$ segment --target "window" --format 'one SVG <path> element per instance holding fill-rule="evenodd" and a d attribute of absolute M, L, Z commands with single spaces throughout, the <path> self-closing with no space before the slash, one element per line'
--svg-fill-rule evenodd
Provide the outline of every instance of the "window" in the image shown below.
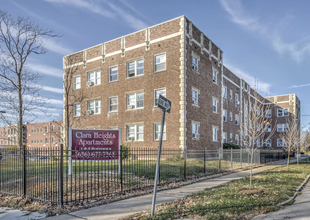
<path fill-rule="evenodd" d="M 87 101 L 88 111 L 92 111 L 91 112 L 87 114 L 100 114 L 101 112 L 101 100 L 97 99 L 99 100 L 91 100 Z"/>
<path fill-rule="evenodd" d="M 237 113 L 235 116 L 235 124 L 238 125 L 239 125 L 239 115 Z"/>
<path fill-rule="evenodd" d="M 230 121 L 233 121 L 233 115 L 231 111 L 230 114 Z"/>
<path fill-rule="evenodd" d="M 239 145 L 239 135 L 237 133 L 235 136 L 235 141 L 236 145 Z"/>
<path fill-rule="evenodd" d="M 45 142 L 47 145 L 48 141 L 48 138 L 45 138 Z"/>
<path fill-rule="evenodd" d="M 233 97 L 233 92 L 234 91 L 230 90 L 230 97 L 231 101 Z"/>
<path fill-rule="evenodd" d="M 80 103 L 74 103 L 73 106 L 73 115 L 74 117 L 78 117 L 81 116 L 81 107 Z"/>
<path fill-rule="evenodd" d="M 260 139 L 257 139 L 256 142 L 257 147 L 261 146 L 260 145 Z"/>
<path fill-rule="evenodd" d="M 33 144 L 33 140 L 31 140 L 31 144 Z"/>
<path fill-rule="evenodd" d="M 76 90 L 81 88 L 81 77 L 79 76 L 75 76 L 73 79 L 74 82 L 73 89 Z"/>
<path fill-rule="evenodd" d="M 55 143 L 55 139 L 56 138 L 52 137 L 52 143 Z"/>
<path fill-rule="evenodd" d="M 37 129 L 37 133 L 39 133 L 39 129 Z"/>
<path fill-rule="evenodd" d="M 267 139 L 266 144 L 265 142 L 266 147 L 271 147 L 272 145 L 271 146 L 271 142 L 272 144 L 271 139 Z"/>
<path fill-rule="evenodd" d="M 194 88 L 192 88 L 192 104 L 198 106 L 198 98 L 199 90 L 198 90 Z"/>
<path fill-rule="evenodd" d="M 10 129 L 8 129 L 8 135 L 10 135 Z"/>
<path fill-rule="evenodd" d="M 61 145 L 62 142 L 60 138 L 58 141 L 58 143 L 60 143 Z"/>
<path fill-rule="evenodd" d="M 223 134 L 223 143 L 227 143 L 227 133 L 225 131 Z"/>
<path fill-rule="evenodd" d="M 198 66 L 199 56 L 198 56 L 194 54 L 192 54 L 192 69 L 198 72 Z"/>
<path fill-rule="evenodd" d="M 278 112 L 277 116 L 279 117 L 288 116 L 289 114 L 289 108 L 285 108 L 283 109 L 277 109 L 277 114 Z"/>
<path fill-rule="evenodd" d="M 161 123 L 154 123 L 154 140 L 160 140 L 161 127 Z M 166 124 L 164 124 L 163 136 L 163 140 L 166 140 Z"/>
<path fill-rule="evenodd" d="M 159 97 L 159 95 L 161 95 L 165 97 L 166 97 L 166 88 L 162 88 L 164 89 L 158 89 L 154 90 L 154 106 L 157 106 L 158 101 Z"/>
<path fill-rule="evenodd" d="M 213 126 L 212 128 L 213 132 L 213 141 L 217 141 L 218 139 L 218 133 L 217 135 L 218 131 L 218 127 L 217 126 Z"/>
<path fill-rule="evenodd" d="M 277 124 L 277 132 L 287 132 L 289 130 L 288 125 L 287 123 L 283 124 Z"/>
<path fill-rule="evenodd" d="M 217 76 L 218 74 L 216 70 L 213 70 L 213 79 L 212 77 L 213 81 L 213 82 L 217 83 Z"/>
<path fill-rule="evenodd" d="M 235 104 L 238 105 L 240 104 L 239 99 L 239 95 L 237 94 L 235 94 Z"/>
<path fill-rule="evenodd" d="M 48 132 L 48 126 L 45 127 L 45 132 Z"/>
<path fill-rule="evenodd" d="M 234 134 L 230 133 L 230 142 L 233 142 L 233 135 Z"/>
<path fill-rule="evenodd" d="M 224 98 L 227 98 L 227 87 L 223 86 L 223 88 L 222 93 L 224 94 L 222 94 Z"/>
<path fill-rule="evenodd" d="M 272 114 L 272 113 L 271 109 L 267 109 L 266 112 L 266 116 L 267 118 L 271 118 Z"/>
<path fill-rule="evenodd" d="M 42 143 L 42 138 L 40 141 L 41 145 Z"/>
<path fill-rule="evenodd" d="M 199 135 L 200 137 L 199 133 L 199 129 L 200 123 L 198 122 L 192 121 L 192 138 L 195 139 L 199 139 Z"/>
<path fill-rule="evenodd" d="M 285 142 L 284 139 L 277 139 L 277 147 L 284 147 L 285 146 Z"/>
<path fill-rule="evenodd" d="M 114 130 L 118 130 L 118 127 L 116 126 L 109 126 L 108 129 Z"/>
<path fill-rule="evenodd" d="M 166 70 L 166 54 L 159 54 L 161 55 L 156 55 L 155 58 L 155 72 Z"/>
<path fill-rule="evenodd" d="M 272 125 L 271 124 L 267 124 L 266 131 L 267 132 L 271 132 L 272 128 Z"/>
<path fill-rule="evenodd" d="M 227 110 L 223 110 L 223 121 L 226 122 L 227 122 Z"/>
<path fill-rule="evenodd" d="M 144 125 L 142 124 L 138 124 L 136 125 L 127 125 L 127 141 L 143 141 L 144 139 Z"/>
<path fill-rule="evenodd" d="M 109 112 L 117 112 L 118 110 L 118 97 L 110 97 L 109 100 Z"/>
<path fill-rule="evenodd" d="M 136 109 L 143 108 L 144 106 L 144 93 L 134 93 L 132 94 L 128 94 L 127 97 L 127 110 L 130 109 Z"/>
<path fill-rule="evenodd" d="M 41 129 L 40 127 L 40 133 L 44 132 L 43 131 L 42 127 Z"/>
<path fill-rule="evenodd" d="M 109 82 L 117 81 L 118 79 L 118 66 L 113 66 L 115 67 L 109 67 Z"/>
<path fill-rule="evenodd" d="M 127 63 L 127 77 L 131 77 L 143 75 L 144 73 L 144 61 L 145 60 L 142 59 L 138 60 L 130 62 Z"/>
<path fill-rule="evenodd" d="M 52 131 L 55 131 L 55 125 L 52 125 Z"/>
<path fill-rule="evenodd" d="M 59 133 L 61 131 L 61 127 L 59 125 L 58 129 Z"/>
<path fill-rule="evenodd" d="M 91 85 L 97 85 L 101 84 L 101 71 L 99 70 L 95 71 L 94 71 L 87 73 L 88 84 L 89 83 L 91 83 Z"/>
<path fill-rule="evenodd" d="M 36 129 L 34 129 L 34 133 L 36 133 Z"/>
<path fill-rule="evenodd" d="M 217 113 L 217 108 L 218 100 L 214 98 L 213 99 L 213 112 L 216 113 Z"/>

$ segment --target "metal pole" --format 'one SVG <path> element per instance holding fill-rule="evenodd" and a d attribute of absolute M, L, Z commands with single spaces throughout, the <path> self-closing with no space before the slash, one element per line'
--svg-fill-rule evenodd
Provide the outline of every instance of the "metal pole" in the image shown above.
<path fill-rule="evenodd" d="M 124 191 L 123 190 L 123 186 L 122 173 L 122 145 L 120 145 L 119 148 L 119 162 L 120 160 L 119 164 L 119 168 L 120 182 L 120 192 Z"/>
<path fill-rule="evenodd" d="M 186 180 L 187 173 L 186 172 L 186 163 L 187 153 L 185 148 L 184 150 L 184 179 Z"/>
<path fill-rule="evenodd" d="M 63 190 L 63 144 L 60 144 L 60 204 L 62 207 L 64 203 L 63 200 L 63 193 L 64 195 Z"/>
<path fill-rule="evenodd" d="M 122 130 L 123 129 L 119 128 L 119 155 L 121 155 L 121 151 L 122 141 Z M 122 159 L 123 158 L 119 157 L 119 162 L 118 173 L 121 174 Z"/>
<path fill-rule="evenodd" d="M 219 164 L 219 171 L 221 171 L 221 150 L 220 148 L 218 152 Z"/>
<path fill-rule="evenodd" d="M 69 138 L 68 155 L 69 157 L 68 160 L 69 158 L 68 163 L 69 161 L 68 168 L 68 175 L 72 175 L 72 125 L 70 125 L 69 128 Z"/>
<path fill-rule="evenodd" d="M 26 181 L 27 177 L 26 168 L 26 145 L 23 145 L 23 197 L 25 197 L 27 192 L 26 191 L 26 187 L 27 183 Z"/>
<path fill-rule="evenodd" d="M 206 148 L 204 148 L 204 174 L 206 174 Z"/>
<path fill-rule="evenodd" d="M 231 147 L 231 170 L 233 170 L 233 149 Z"/>
<path fill-rule="evenodd" d="M 163 113 L 161 127 L 160 143 L 159 144 L 158 153 L 156 169 L 155 180 L 154 185 L 154 189 L 152 203 L 152 208 L 151 215 L 154 216 L 155 208 L 156 199 L 157 187 L 159 175 L 160 160 L 161 154 L 162 143 L 164 127 L 165 117 L 165 111 L 163 111 Z"/>

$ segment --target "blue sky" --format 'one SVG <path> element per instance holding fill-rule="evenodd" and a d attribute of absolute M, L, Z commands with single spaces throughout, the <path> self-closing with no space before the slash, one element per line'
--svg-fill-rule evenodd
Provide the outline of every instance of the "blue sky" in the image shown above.
<path fill-rule="evenodd" d="M 129 0 L 115 0 L 111 1 L 103 0 L 7 0 L 1 2 L 1 9 L 6 11 L 15 16 L 28 16 L 42 27 L 50 28 L 63 35 L 61 38 L 54 39 L 47 41 L 45 45 L 49 52 L 44 55 L 32 56 L 29 60 L 29 66 L 46 77 L 40 83 L 46 87 L 42 92 L 42 96 L 50 98 L 52 107 L 49 112 L 53 114 L 49 119 L 42 115 L 37 121 L 45 121 L 58 119 L 62 108 L 62 57 L 66 55 L 133 32 L 179 16 L 184 15 L 189 19 L 224 51 L 224 64 L 236 74 L 253 85 L 255 76 L 258 80 L 260 93 L 265 96 L 296 93 L 301 101 L 302 124 L 310 123 L 310 101 L 309 97 L 310 85 L 309 63 L 310 53 L 310 16 L 309 12 L 310 1 L 306 0 L 285 1 L 281 0 L 241 1 L 236 0 L 200 1 L 163 0 L 151 1 Z"/>

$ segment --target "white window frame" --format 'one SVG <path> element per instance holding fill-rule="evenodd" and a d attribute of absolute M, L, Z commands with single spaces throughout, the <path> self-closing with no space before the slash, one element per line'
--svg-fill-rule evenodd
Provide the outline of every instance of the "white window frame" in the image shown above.
<path fill-rule="evenodd" d="M 266 132 L 268 132 L 268 133 L 272 131 L 272 125 L 271 124 L 267 124 L 266 128 Z"/>
<path fill-rule="evenodd" d="M 272 110 L 271 109 L 267 109 L 266 112 L 266 118 L 271 118 L 272 116 Z"/>
<path fill-rule="evenodd" d="M 233 97 L 233 92 L 230 88 L 230 98 L 232 101 Z"/>
<path fill-rule="evenodd" d="M 223 132 L 223 143 L 228 143 L 227 140 L 227 132 Z"/>
<path fill-rule="evenodd" d="M 230 112 L 230 121 L 233 121 L 233 114 L 234 113 Z"/>
<path fill-rule="evenodd" d="M 277 111 L 277 117 L 284 117 L 289 116 L 289 108 L 278 108 Z M 279 115 L 279 110 L 281 110 L 282 111 L 281 115 Z M 288 114 L 285 114 L 286 113 Z"/>
<path fill-rule="evenodd" d="M 129 61 L 126 63 L 126 72 L 127 78 L 135 77 L 144 75 L 144 60 L 143 58 L 141 59 L 140 59 Z M 133 76 L 129 76 L 129 65 L 130 63 L 134 63 L 135 67 L 134 68 L 134 74 Z M 139 67 L 139 68 L 137 66 L 137 62 L 140 62 L 138 61 L 143 61 L 143 67 Z M 143 69 L 143 74 L 138 75 L 138 69 L 142 69 Z"/>
<path fill-rule="evenodd" d="M 156 99 L 157 100 L 159 99 L 155 97 L 157 96 L 157 92 L 161 92 L 158 94 L 158 98 L 159 96 L 160 94 L 164 96 L 165 98 L 166 96 L 166 88 L 161 88 L 157 89 L 154 89 L 154 107 L 157 107 Z M 164 91 L 164 93 L 162 92 L 159 91 Z"/>
<path fill-rule="evenodd" d="M 154 133 L 153 134 L 154 141 L 159 141 L 160 139 L 160 134 L 161 130 L 157 131 L 156 130 L 156 126 L 160 125 L 161 127 L 161 123 L 159 121 L 158 123 L 154 123 L 153 128 Z M 163 138 L 163 140 L 166 140 L 166 122 L 164 125 Z M 158 133 L 158 138 L 156 138 L 156 134 Z"/>
<path fill-rule="evenodd" d="M 101 114 L 101 99 L 96 99 L 92 100 L 87 100 L 87 110 L 92 110 L 93 110 L 94 114 Z M 92 108 L 94 109 L 90 108 L 90 103 L 93 102 L 94 102 L 94 107 Z M 99 103 L 99 107 L 95 107 L 97 106 L 97 103 Z M 96 110 L 99 109 L 99 111 Z"/>
<path fill-rule="evenodd" d="M 134 141 L 140 141 L 144 141 L 144 124 L 129 124 L 131 125 L 126 125 L 126 140 L 129 141 L 128 138 L 129 138 L 129 134 L 128 130 L 129 132 L 129 127 L 134 127 Z M 143 128 L 143 139 L 140 139 L 138 140 L 138 134 L 137 129 L 138 131 L 137 127 L 139 126 L 142 126 Z"/>
<path fill-rule="evenodd" d="M 230 133 L 230 143 L 234 142 L 233 141 L 233 135 L 234 134 Z"/>
<path fill-rule="evenodd" d="M 277 132 L 288 132 L 289 128 L 289 127 L 288 123 L 284 123 L 282 124 L 277 124 Z"/>
<path fill-rule="evenodd" d="M 125 109 L 129 110 L 142 109 L 144 108 L 144 92 L 140 91 L 142 92 L 128 93 L 126 94 L 126 98 L 127 108 Z M 131 105 L 129 101 L 129 96 L 132 96 L 130 95 L 134 95 L 134 103 L 135 101 L 134 107 L 133 109 L 129 109 L 128 106 Z M 139 94 L 143 94 L 143 106 L 141 107 L 137 107 L 138 105 L 138 101 L 142 101 L 137 99 L 137 98 Z"/>
<path fill-rule="evenodd" d="M 48 132 L 48 126 L 45 126 L 45 132 Z"/>
<path fill-rule="evenodd" d="M 235 124 L 238 125 L 239 125 L 239 115 L 237 114 L 235 114 Z"/>
<path fill-rule="evenodd" d="M 239 98 L 239 94 L 235 93 L 235 104 L 238 105 L 240 104 Z"/>
<path fill-rule="evenodd" d="M 109 82 L 114 82 L 118 81 L 118 65 L 113 66 L 109 67 Z M 117 73 L 115 74 L 116 73 L 112 74 L 111 75 L 112 68 L 116 68 L 117 69 Z M 111 80 L 111 76 L 113 75 L 116 75 L 117 79 L 115 80 Z"/>
<path fill-rule="evenodd" d="M 218 71 L 213 69 L 212 74 L 212 81 L 217 84 L 218 84 Z"/>
<path fill-rule="evenodd" d="M 212 126 L 212 138 L 213 142 L 217 142 L 218 140 L 218 133 L 219 127 L 217 126 Z"/>
<path fill-rule="evenodd" d="M 218 111 L 218 99 L 213 97 L 212 100 L 212 109 L 213 113 L 217 113 Z"/>
<path fill-rule="evenodd" d="M 55 137 L 52 137 L 52 142 L 54 145 L 55 141 Z"/>
<path fill-rule="evenodd" d="M 284 139 L 279 138 L 278 140 L 277 138 L 277 147 L 284 147 L 285 146 L 285 142 Z M 280 145 L 279 146 L 279 141 L 280 139 L 282 144 Z"/>
<path fill-rule="evenodd" d="M 192 52 L 192 70 L 196 71 L 197 73 L 199 70 L 199 65 L 200 57 L 196 54 Z M 196 59 L 197 63 L 194 63 L 194 57 Z"/>
<path fill-rule="evenodd" d="M 239 145 L 239 135 L 237 133 L 235 136 L 235 141 L 236 145 Z"/>
<path fill-rule="evenodd" d="M 259 137 L 256 141 L 256 146 L 259 147 L 260 145 L 260 141 Z"/>
<path fill-rule="evenodd" d="M 118 127 L 119 126 L 108 126 L 108 129 L 113 130 L 119 130 Z"/>
<path fill-rule="evenodd" d="M 109 113 L 114 112 L 118 112 L 118 96 L 111 96 L 113 97 L 109 97 L 109 102 L 108 100 L 109 104 L 108 102 L 109 109 L 108 110 Z M 116 104 L 112 104 L 117 106 L 117 109 L 112 111 L 111 110 L 111 105 L 112 107 L 111 103 L 111 99 L 115 99 L 116 97 Z"/>
<path fill-rule="evenodd" d="M 166 53 L 162 53 L 154 55 L 154 72 L 158 72 L 165 71 L 167 68 L 167 58 Z M 163 55 L 165 56 L 165 60 L 164 62 L 156 63 L 156 57 L 161 56 Z M 159 64 L 165 64 L 165 68 L 161 70 L 157 70 L 157 65 L 161 65 Z"/>
<path fill-rule="evenodd" d="M 87 72 L 87 81 L 92 81 L 93 83 L 95 85 L 100 85 L 101 83 L 101 71 L 99 70 L 94 70 L 96 71 L 91 71 Z M 94 76 L 93 80 L 91 80 L 91 76 L 90 78 L 91 75 L 95 75 Z M 99 78 L 98 76 L 99 74 Z"/>
<path fill-rule="evenodd" d="M 225 86 L 223 86 L 222 92 L 222 96 L 227 99 L 227 87 Z"/>
<path fill-rule="evenodd" d="M 73 106 L 73 116 L 76 117 L 80 117 L 81 115 L 81 103 L 74 103 Z M 77 106 L 79 106 L 79 111 L 77 110 Z"/>
<path fill-rule="evenodd" d="M 198 134 L 199 136 L 199 132 L 200 122 L 194 121 L 192 121 L 192 139 L 200 139 L 198 138 L 194 138 L 193 136 L 194 134 Z M 195 133 L 194 131 L 195 129 Z"/>
<path fill-rule="evenodd" d="M 267 147 L 272 147 L 272 140 L 271 139 L 267 139 L 265 145 Z"/>
<path fill-rule="evenodd" d="M 73 77 L 73 81 L 74 87 L 73 85 L 73 90 L 76 90 L 81 89 L 81 76 L 79 75 Z M 77 84 L 76 79 L 79 78 L 79 82 Z M 79 85 L 78 89 L 77 86 L 77 85 Z"/>
<path fill-rule="evenodd" d="M 199 106 L 199 98 L 200 90 L 193 87 L 192 88 L 192 105 L 197 106 Z M 194 97 L 194 92 L 195 94 L 196 97 Z"/>
<path fill-rule="evenodd" d="M 227 110 L 223 109 L 223 121 L 226 122 L 227 122 Z"/>

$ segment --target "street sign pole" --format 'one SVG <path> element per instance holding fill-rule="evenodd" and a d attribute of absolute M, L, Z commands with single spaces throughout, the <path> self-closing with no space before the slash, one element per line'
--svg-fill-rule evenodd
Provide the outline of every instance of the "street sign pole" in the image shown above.
<path fill-rule="evenodd" d="M 70 125 L 69 128 L 69 138 L 68 136 L 69 140 L 68 153 L 68 160 L 69 158 L 68 163 L 69 163 L 68 166 L 68 175 L 72 175 L 72 125 Z"/>
<path fill-rule="evenodd" d="M 160 161 L 162 145 L 163 136 L 165 121 L 165 114 L 166 112 L 170 113 L 171 106 L 171 102 L 166 98 L 164 96 L 160 95 L 158 101 L 158 107 L 162 109 L 163 111 L 162 121 L 161 125 L 160 140 L 158 149 L 158 153 L 156 169 L 154 186 L 154 190 L 153 194 L 152 205 L 151 215 L 154 216 L 155 210 L 156 196 L 157 192 L 157 188 L 159 176 Z"/>

